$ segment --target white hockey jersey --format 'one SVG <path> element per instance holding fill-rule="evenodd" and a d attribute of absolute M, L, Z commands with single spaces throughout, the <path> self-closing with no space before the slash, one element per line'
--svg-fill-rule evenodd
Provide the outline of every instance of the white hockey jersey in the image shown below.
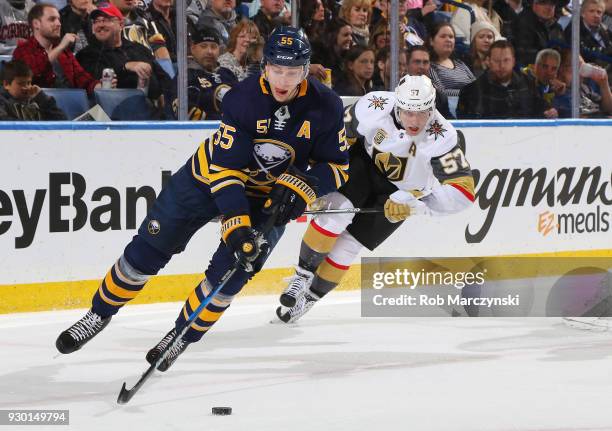
<path fill-rule="evenodd" d="M 404 192 L 418 191 L 432 194 L 422 199 L 434 213 L 452 213 L 462 210 L 474 200 L 474 185 L 469 164 L 459 143 L 457 130 L 437 110 L 418 136 L 409 136 L 396 119 L 394 114 L 395 96 L 393 92 L 378 91 L 369 93 L 359 99 L 345 114 L 345 122 L 349 143 L 362 136 L 364 140 L 363 145 L 378 169 L 400 190 Z"/>
<path fill-rule="evenodd" d="M 26 0 L 22 2 L 17 1 L 13 3 L 7 0 L 0 0 L 0 55 L 11 55 L 16 47 L 19 40 L 31 37 L 31 30 L 27 20 L 27 14 L 34 4 L 33 0 Z"/>

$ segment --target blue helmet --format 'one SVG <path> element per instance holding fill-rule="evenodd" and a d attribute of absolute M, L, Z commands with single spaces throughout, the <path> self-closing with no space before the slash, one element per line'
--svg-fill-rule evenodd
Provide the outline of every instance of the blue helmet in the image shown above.
<path fill-rule="evenodd" d="M 300 66 L 306 66 L 306 70 L 310 62 L 311 50 L 310 44 L 306 35 L 302 29 L 286 26 L 282 26 L 277 28 L 270 34 L 264 47 L 263 56 L 264 64 L 268 63 L 283 66 L 289 66 L 293 67 Z"/>

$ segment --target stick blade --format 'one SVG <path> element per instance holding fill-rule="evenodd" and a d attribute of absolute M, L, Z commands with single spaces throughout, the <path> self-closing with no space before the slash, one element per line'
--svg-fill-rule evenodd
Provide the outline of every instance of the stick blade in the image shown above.
<path fill-rule="evenodd" d="M 128 403 L 132 397 L 134 392 L 130 392 L 132 391 L 126 389 L 126 383 L 124 382 L 123 384 L 120 392 L 117 399 L 117 403 L 122 405 Z"/>

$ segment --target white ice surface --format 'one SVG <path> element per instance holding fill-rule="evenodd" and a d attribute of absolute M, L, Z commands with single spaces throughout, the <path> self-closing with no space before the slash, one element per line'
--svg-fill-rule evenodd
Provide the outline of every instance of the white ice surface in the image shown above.
<path fill-rule="evenodd" d="M 168 331 L 182 303 L 126 307 L 103 333 L 80 351 L 56 357 L 55 337 L 83 314 L 83 310 L 48 312 L 0 316 L 0 409 L 70 409 L 70 427 L 46 427 L 42 429 L 87 431 L 222 430 L 310 431 L 315 430 L 504 430 L 523 431 L 612 430 L 612 333 L 594 333 L 568 328 L 555 318 L 484 318 L 408 319 L 360 318 L 359 292 L 335 292 L 319 304 L 296 326 L 269 324 L 277 300 L 276 296 L 239 297 L 214 329 L 201 342 L 191 346 L 166 374 L 156 374 L 127 406 L 116 405 L 116 398 L 124 379 L 131 387 L 146 368 L 144 354 Z M 233 416 L 217 417 L 210 415 L 212 406 L 232 406 Z M 16 430 L 38 429 L 20 426 Z M 12 429 L 1 425 L 0 431 Z"/>

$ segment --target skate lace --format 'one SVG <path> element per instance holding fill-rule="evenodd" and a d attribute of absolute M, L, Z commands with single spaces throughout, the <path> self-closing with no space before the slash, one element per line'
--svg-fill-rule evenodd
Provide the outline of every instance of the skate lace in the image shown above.
<path fill-rule="evenodd" d="M 314 304 L 318 299 L 314 297 L 307 293 L 306 293 L 290 311 L 291 315 L 290 323 L 298 319 L 311 309 Z"/>
<path fill-rule="evenodd" d="M 295 296 L 299 293 L 304 289 L 309 278 L 308 274 L 304 274 L 297 272 L 291 277 L 289 285 L 283 293 L 291 296 Z"/>
<path fill-rule="evenodd" d="M 167 357 L 166 358 L 167 361 L 173 361 L 182 351 L 185 344 L 185 342 L 181 339 L 171 348 Z"/>
<path fill-rule="evenodd" d="M 304 284 L 304 277 L 301 276 L 296 274 L 292 279 L 291 282 L 287 288 L 285 292 L 285 294 L 292 296 L 294 296 L 301 291 Z"/>
<path fill-rule="evenodd" d="M 174 339 L 176 335 L 176 331 L 174 330 L 169 333 L 160 341 L 156 347 L 156 349 L 160 352 L 164 350 Z"/>
<path fill-rule="evenodd" d="M 68 331 L 71 336 L 78 341 L 81 341 L 93 335 L 95 335 L 102 326 L 103 322 L 101 317 L 90 310 L 87 314 L 71 327 Z"/>

